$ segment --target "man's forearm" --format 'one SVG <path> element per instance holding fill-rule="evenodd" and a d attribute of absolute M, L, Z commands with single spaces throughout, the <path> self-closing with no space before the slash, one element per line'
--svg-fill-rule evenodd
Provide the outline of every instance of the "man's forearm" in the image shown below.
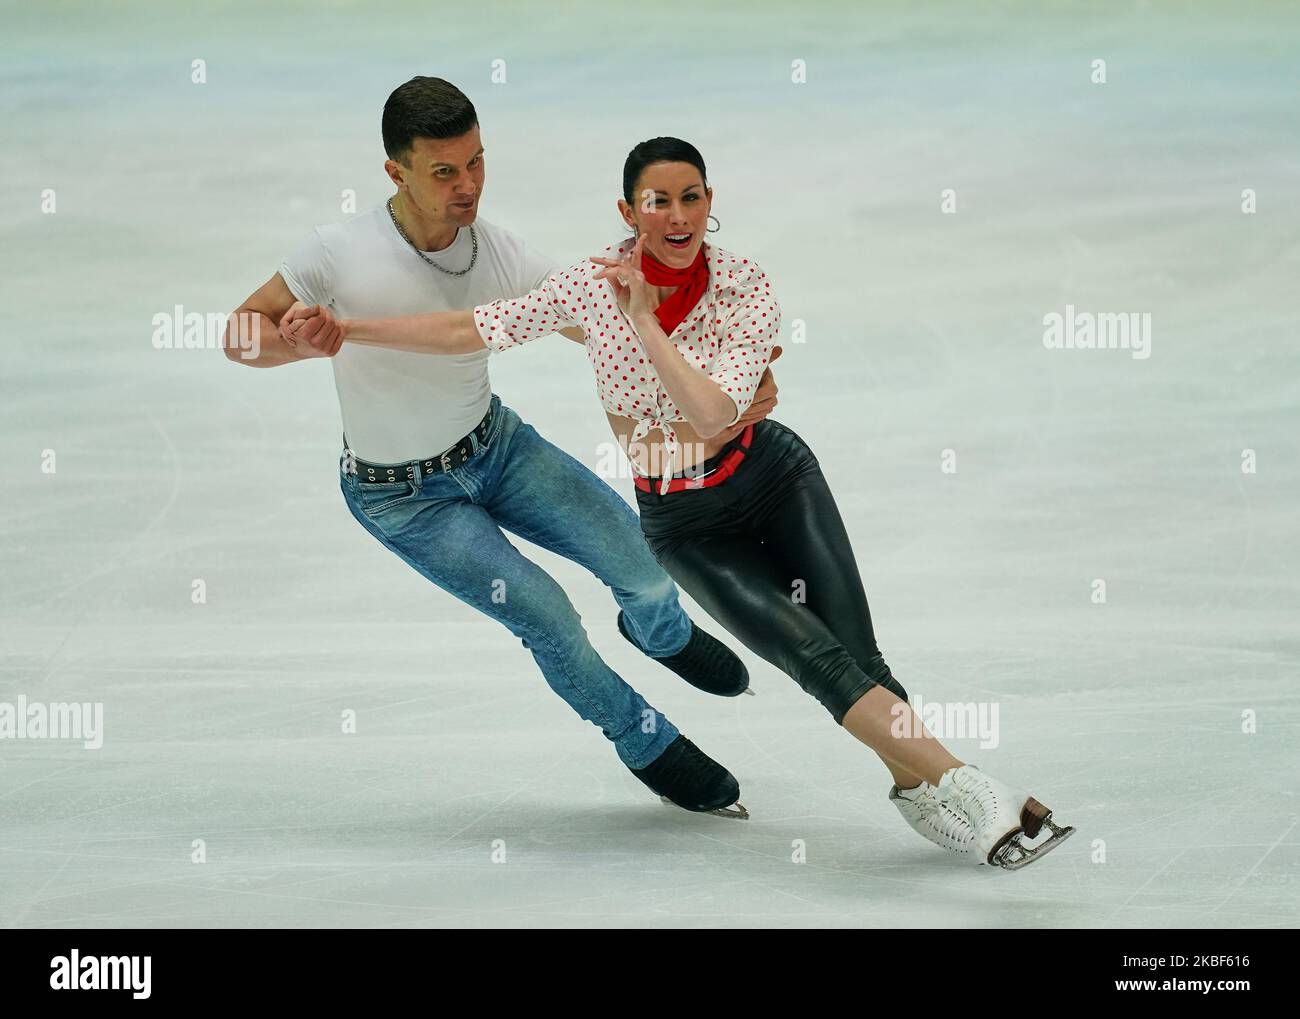
<path fill-rule="evenodd" d="M 235 363 L 256 367 L 273 367 L 302 360 L 302 356 L 279 335 L 277 323 L 265 314 L 242 307 L 231 315 L 227 323 L 223 344 L 227 358 Z"/>

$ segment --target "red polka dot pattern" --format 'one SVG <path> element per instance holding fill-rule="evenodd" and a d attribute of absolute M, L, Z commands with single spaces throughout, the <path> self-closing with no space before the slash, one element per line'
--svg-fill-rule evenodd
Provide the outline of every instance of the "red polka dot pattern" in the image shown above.
<path fill-rule="evenodd" d="M 676 463 L 677 441 L 670 422 L 684 420 L 660 380 L 629 320 L 624 316 L 607 281 L 594 279 L 598 266 L 586 261 L 551 275 L 540 288 L 518 298 L 500 300 L 474 308 L 474 322 L 487 348 L 499 352 L 573 325 L 581 327 L 604 409 L 639 420 L 630 441 L 637 441 L 653 428 L 663 428 L 670 466 Z M 710 274 L 709 289 L 669 338 L 686 362 L 709 377 L 736 402 L 733 424 L 749 407 L 779 333 L 780 309 L 767 276 L 755 262 L 706 244 L 704 251 Z M 605 247 L 604 257 L 622 257 L 628 246 L 626 240 Z"/>

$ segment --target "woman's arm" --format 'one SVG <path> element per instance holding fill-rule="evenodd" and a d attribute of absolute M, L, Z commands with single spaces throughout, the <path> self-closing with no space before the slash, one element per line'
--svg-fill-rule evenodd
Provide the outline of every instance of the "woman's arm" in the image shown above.
<path fill-rule="evenodd" d="M 349 319 L 340 321 L 344 342 L 357 343 L 419 353 L 448 355 L 475 352 L 486 347 L 475 326 L 472 310 L 433 313 L 382 319 Z"/>
<path fill-rule="evenodd" d="M 737 405 L 721 388 L 706 375 L 689 365 L 676 346 L 668 338 L 653 312 L 643 312 L 633 317 L 632 322 L 663 385 L 676 406 L 701 438 L 709 439 L 723 430 L 737 418 Z"/>
<path fill-rule="evenodd" d="M 586 343 L 574 316 L 573 279 L 586 267 L 575 267 L 547 278 L 537 289 L 514 299 L 502 299 L 467 310 L 439 312 L 397 318 L 334 320 L 328 308 L 295 304 L 280 322 L 280 334 L 292 345 L 300 329 L 304 338 L 316 334 L 330 335 L 331 326 L 342 331 L 342 341 L 419 353 L 448 355 L 470 353 L 486 349 L 497 352 L 564 329 L 567 338 Z"/>
<path fill-rule="evenodd" d="M 474 352 L 486 347 L 474 323 L 472 310 L 441 312 L 384 319 L 336 319 L 328 308 L 295 302 L 280 322 L 279 332 L 286 341 L 296 346 L 302 341 L 315 347 L 318 335 L 329 335 L 331 329 L 338 328 L 342 337 L 341 342 L 351 342 L 413 352 L 445 355 Z"/>
<path fill-rule="evenodd" d="M 668 338 L 653 311 L 654 291 L 640 270 L 644 234 L 624 260 L 592 259 L 604 268 L 595 275 L 609 281 L 631 321 L 671 399 L 701 438 L 712 438 L 736 424 L 753 399 L 777 333 L 779 314 L 773 301 L 769 307 L 770 294 L 739 294 L 732 289 L 733 307 L 724 324 L 727 342 L 717 357 L 718 366 L 707 375 L 694 368 Z"/>

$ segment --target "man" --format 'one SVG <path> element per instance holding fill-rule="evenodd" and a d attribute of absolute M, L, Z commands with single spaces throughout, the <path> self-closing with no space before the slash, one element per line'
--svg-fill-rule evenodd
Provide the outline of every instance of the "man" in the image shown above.
<path fill-rule="evenodd" d="M 736 655 L 694 624 L 678 604 L 676 587 L 649 551 L 631 507 L 601 479 L 541 436 L 491 392 L 486 352 L 435 358 L 341 342 L 335 325 L 319 335 L 303 334 L 290 346 L 276 328 L 295 301 L 332 308 L 339 317 L 386 317 L 465 308 L 534 290 L 556 267 L 512 234 L 476 217 L 486 174 L 476 112 L 467 97 L 441 78 L 415 77 L 390 94 L 381 120 L 387 172 L 398 191 L 388 202 L 343 224 L 319 227 L 230 318 L 236 333 L 244 322 L 258 329 L 258 356 L 246 360 L 238 337 L 227 331 L 226 354 L 239 363 L 269 368 L 313 356 L 331 357 L 345 432 L 340 483 L 348 508 L 366 530 L 437 586 L 504 624 L 531 651 L 548 684 L 584 718 L 599 726 L 629 770 L 662 797 L 687 809 L 745 817 L 735 777 L 701 751 L 605 664 L 590 644 L 575 610 L 558 583 L 507 540 L 502 528 L 583 565 L 612 589 L 627 640 L 696 687 L 728 697 L 748 690 L 748 672 Z M 736 433 L 775 407 L 775 386 L 768 375 L 750 411 L 733 427 Z"/>

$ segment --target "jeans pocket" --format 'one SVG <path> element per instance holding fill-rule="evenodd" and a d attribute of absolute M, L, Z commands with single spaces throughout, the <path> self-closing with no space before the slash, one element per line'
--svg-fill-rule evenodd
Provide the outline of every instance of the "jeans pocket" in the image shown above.
<path fill-rule="evenodd" d="M 418 490 L 412 482 L 407 481 L 376 483 L 358 482 L 356 486 L 357 499 L 363 512 L 368 516 L 373 516 L 411 499 L 417 494 Z"/>

